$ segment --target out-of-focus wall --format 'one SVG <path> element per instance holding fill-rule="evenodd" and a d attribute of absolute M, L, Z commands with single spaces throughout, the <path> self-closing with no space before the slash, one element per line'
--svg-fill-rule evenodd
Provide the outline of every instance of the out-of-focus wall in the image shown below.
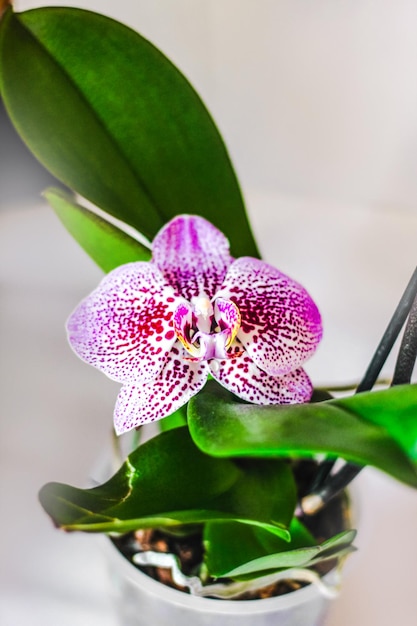
<path fill-rule="evenodd" d="M 54 0 L 53 5 L 69 4 L 102 12 L 130 25 L 150 39 L 171 57 L 191 80 L 206 101 L 225 137 L 244 188 L 260 188 L 285 194 L 361 204 L 374 207 L 417 210 L 417 82 L 413 76 L 417 60 L 417 3 L 412 0 L 365 0 L 349 2 L 329 0 L 159 0 L 117 0 Z M 47 4 L 39 0 L 15 0 L 16 11 Z"/>
<path fill-rule="evenodd" d="M 53 5 L 72 5 L 104 13 L 135 28 L 165 52 L 190 79 L 210 109 L 226 141 L 243 188 L 254 231 L 264 258 L 307 286 L 321 307 L 326 330 L 322 347 L 309 366 L 318 381 L 331 375 L 338 380 L 354 378 L 364 371 L 416 263 L 417 227 L 417 84 L 413 77 L 417 58 L 417 3 L 411 0 L 361 0 L 357 3 L 329 0 L 150 0 L 54 0 Z M 16 11 L 49 4 L 44 0 L 15 0 Z M 335 353 L 349 356 L 335 359 Z"/>
<path fill-rule="evenodd" d="M 42 190 L 56 182 L 53 178 L 33 157 L 18 136 L 6 114 L 3 104 L 0 98 L 0 211 L 16 209 L 18 207 L 30 206 L 35 202 L 39 201 Z"/>

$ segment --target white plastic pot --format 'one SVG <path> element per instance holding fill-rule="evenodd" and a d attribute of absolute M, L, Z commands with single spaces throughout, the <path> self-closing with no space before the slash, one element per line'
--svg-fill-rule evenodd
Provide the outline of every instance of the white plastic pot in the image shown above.
<path fill-rule="evenodd" d="M 129 561 L 118 549 L 109 538 L 103 535 L 99 537 L 107 561 L 119 626 L 323 626 L 330 605 L 337 596 L 337 591 L 340 584 L 340 571 L 332 570 L 323 577 L 323 586 L 309 584 L 295 591 L 275 597 L 256 600 L 229 600 L 201 597 L 189 594 L 164 585 L 144 573 Z M 354 483 L 348 488 L 350 526 L 357 529 L 361 508 L 361 494 Z M 112 473 L 107 460 L 99 462 L 92 473 L 95 485 L 105 479 Z M 323 593 L 324 586 L 334 590 L 333 598 L 330 594 Z"/>
<path fill-rule="evenodd" d="M 312 584 L 282 596 L 258 600 L 226 600 L 196 597 L 166 586 L 143 573 L 126 559 L 108 539 L 104 538 L 105 548 L 108 558 L 120 626 L 311 626 L 322 626 L 331 599 L 325 596 L 317 586 Z M 337 575 L 332 571 L 323 578 L 328 584 L 334 584 Z"/>

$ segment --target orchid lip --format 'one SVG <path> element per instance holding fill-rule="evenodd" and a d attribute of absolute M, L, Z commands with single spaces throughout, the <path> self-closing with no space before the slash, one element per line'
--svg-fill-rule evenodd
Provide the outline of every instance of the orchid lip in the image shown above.
<path fill-rule="evenodd" d="M 222 360 L 237 356 L 229 354 L 229 349 L 240 327 L 241 320 L 238 308 L 232 301 L 223 298 L 213 299 L 214 303 L 204 294 L 196 298 L 193 298 L 191 303 L 184 301 L 176 309 L 173 319 L 175 332 L 180 342 L 191 357 L 185 357 L 190 360 L 198 361 Z"/>

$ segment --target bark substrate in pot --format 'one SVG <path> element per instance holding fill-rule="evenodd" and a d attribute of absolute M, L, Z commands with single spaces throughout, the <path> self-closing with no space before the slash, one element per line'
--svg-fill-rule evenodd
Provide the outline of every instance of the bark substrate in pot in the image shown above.
<path fill-rule="evenodd" d="M 128 535 L 113 541 L 106 540 L 106 547 L 120 626 L 183 626 L 187 624 L 197 626 L 322 626 L 331 601 L 315 584 L 299 584 L 292 581 L 282 582 L 270 589 L 266 589 L 256 596 L 243 596 L 238 599 L 228 600 L 195 596 L 173 587 L 168 573 L 150 568 L 140 568 L 131 563 L 132 549 L 132 537 Z M 311 519 L 312 531 L 319 540 L 323 540 L 352 525 L 346 521 L 346 498 L 335 502 L 327 513 Z M 330 585 L 335 585 L 339 579 L 333 562 L 327 566 L 328 572 L 320 571 L 323 576 L 323 581 Z M 163 535 L 146 535 L 162 545 L 165 539 Z M 264 597 L 272 594 L 277 594 L 270 597 Z"/>

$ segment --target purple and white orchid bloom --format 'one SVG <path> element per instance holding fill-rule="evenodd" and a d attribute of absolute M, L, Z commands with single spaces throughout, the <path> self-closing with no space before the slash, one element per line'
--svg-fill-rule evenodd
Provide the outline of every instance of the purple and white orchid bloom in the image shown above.
<path fill-rule="evenodd" d="M 96 289 L 79 305 L 68 321 L 69 342 L 77 355 L 123 385 L 118 397 L 114 415 L 115 429 L 118 434 L 169 415 L 182 406 L 203 387 L 209 374 L 226 388 L 244 400 L 258 404 L 285 404 L 307 402 L 312 395 L 312 385 L 301 365 L 313 354 L 322 336 L 321 318 L 316 305 L 303 287 L 270 265 L 255 258 L 243 257 L 235 260 L 230 256 L 227 238 L 209 222 L 199 216 L 183 215 L 173 219 L 154 237 L 151 262 L 134 262 L 119 267 L 108 274 Z"/>

